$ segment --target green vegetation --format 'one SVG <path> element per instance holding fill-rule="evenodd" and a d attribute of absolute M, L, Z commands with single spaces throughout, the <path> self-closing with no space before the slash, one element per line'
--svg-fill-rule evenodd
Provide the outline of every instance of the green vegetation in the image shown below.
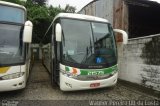
<path fill-rule="evenodd" d="M 74 9 L 76 8 L 68 5 L 67 5 L 65 9 L 61 9 L 59 5 L 59 7 L 47 6 L 46 3 L 47 0 L 27 0 L 27 2 L 25 2 L 21 0 L 3 0 L 1 1 L 5 1 L 14 3 L 22 5 L 26 7 L 27 11 L 27 19 L 31 21 L 32 21 L 33 25 L 34 25 L 33 30 L 33 43 L 40 43 L 46 31 L 50 25 L 50 24 L 56 15 L 61 12 L 70 12 L 74 13 L 76 9 Z M 45 37 L 45 40 L 43 40 L 43 43 L 48 42 L 50 40 L 50 36 L 49 35 Z"/>

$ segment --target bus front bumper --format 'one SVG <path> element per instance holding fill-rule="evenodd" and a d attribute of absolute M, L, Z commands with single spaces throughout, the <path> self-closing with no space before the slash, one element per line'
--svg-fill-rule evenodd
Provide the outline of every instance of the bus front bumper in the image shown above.
<path fill-rule="evenodd" d="M 106 79 L 100 80 L 84 81 L 77 80 L 72 78 L 70 78 L 66 76 L 61 73 L 60 74 L 60 89 L 63 91 L 72 91 L 79 90 L 94 89 L 98 88 L 109 87 L 115 85 L 117 82 L 118 73 L 116 73 L 111 77 Z M 95 86 L 95 87 L 91 85 L 95 85 L 93 84 L 98 84 L 98 86 Z"/>
<path fill-rule="evenodd" d="M 18 78 L 7 80 L 0 80 L 0 92 L 7 91 L 11 91 L 25 88 L 26 84 L 25 75 L 22 76 Z"/>

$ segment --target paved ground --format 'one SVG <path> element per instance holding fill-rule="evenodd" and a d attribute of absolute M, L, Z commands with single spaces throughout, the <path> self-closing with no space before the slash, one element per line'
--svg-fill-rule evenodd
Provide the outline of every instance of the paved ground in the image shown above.
<path fill-rule="evenodd" d="M 10 92 L 6 92 L 0 93 L 0 101 L 5 100 L 20 100 L 24 101 L 27 100 L 31 100 L 30 102 L 33 100 L 158 100 L 158 98 L 151 96 L 148 95 L 122 85 L 123 84 L 118 83 L 114 88 L 107 88 L 92 90 L 79 91 L 71 92 L 64 92 L 60 91 L 59 87 L 57 86 L 52 87 L 50 82 L 50 78 L 49 74 L 46 70 L 41 63 L 37 62 L 38 63 L 35 63 L 31 73 L 30 72 L 30 77 L 27 84 L 27 87 L 23 90 L 14 91 Z M 149 104 L 148 106 L 150 106 Z M 157 104 L 156 106 L 158 106 Z"/>

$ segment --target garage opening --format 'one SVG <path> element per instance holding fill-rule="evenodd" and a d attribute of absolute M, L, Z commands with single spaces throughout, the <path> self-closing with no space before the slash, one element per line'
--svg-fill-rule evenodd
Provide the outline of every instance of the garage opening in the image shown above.
<path fill-rule="evenodd" d="M 145 0 L 126 0 L 126 2 L 128 6 L 129 25 L 129 30 L 128 28 L 129 34 L 129 38 L 143 37 L 146 36 L 160 33 L 160 4 L 156 2 Z"/>

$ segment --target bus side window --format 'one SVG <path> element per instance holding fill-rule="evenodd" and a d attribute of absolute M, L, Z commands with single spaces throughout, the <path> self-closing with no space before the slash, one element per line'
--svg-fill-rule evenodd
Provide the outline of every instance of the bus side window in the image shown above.
<path fill-rule="evenodd" d="M 60 61 L 60 43 L 57 43 L 57 60 Z"/>
<path fill-rule="evenodd" d="M 52 56 L 52 60 L 53 59 L 55 58 L 54 47 L 54 41 L 55 43 L 54 38 L 54 34 L 50 35 L 52 36 L 51 40 L 52 39 L 50 48 Z"/>
<path fill-rule="evenodd" d="M 29 45 L 27 43 L 26 45 L 26 57 L 28 55 L 28 51 L 30 50 L 28 50 L 29 48 L 28 49 Z"/>

